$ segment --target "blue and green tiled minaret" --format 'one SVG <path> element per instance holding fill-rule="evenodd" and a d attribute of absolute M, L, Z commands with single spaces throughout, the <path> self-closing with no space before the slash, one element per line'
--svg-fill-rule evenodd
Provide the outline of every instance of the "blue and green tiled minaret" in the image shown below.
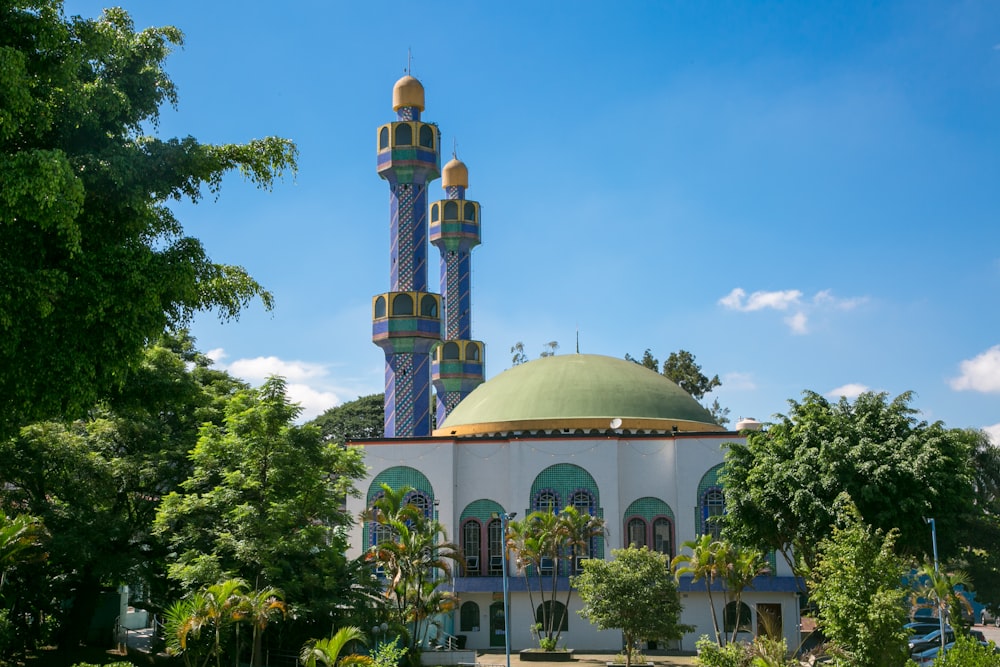
<path fill-rule="evenodd" d="M 377 173 L 390 185 L 390 292 L 373 296 L 373 341 L 383 349 L 385 356 L 385 415 L 384 428 L 386 437 L 422 437 L 431 435 L 430 394 L 430 352 L 441 340 L 441 296 L 427 291 L 427 186 L 440 175 L 439 134 L 436 126 L 420 121 L 424 106 L 424 88 L 417 79 L 407 74 L 397 82 L 393 90 L 393 106 L 397 120 L 378 128 Z"/>
<path fill-rule="evenodd" d="M 442 170 L 442 185 L 448 199 L 433 202 L 430 207 L 430 242 L 440 250 L 440 287 L 444 304 L 444 327 L 442 344 L 434 350 L 431 366 L 432 378 L 437 397 L 437 424 L 443 423 L 449 412 L 477 386 L 484 381 L 484 344 L 471 338 L 471 250 L 481 242 L 479 202 L 465 200 L 465 191 L 468 186 L 468 170 L 464 163 L 454 157 Z"/>

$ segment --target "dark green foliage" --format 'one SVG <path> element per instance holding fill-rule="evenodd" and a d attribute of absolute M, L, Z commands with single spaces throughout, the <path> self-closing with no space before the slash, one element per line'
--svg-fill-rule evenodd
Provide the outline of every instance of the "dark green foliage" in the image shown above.
<path fill-rule="evenodd" d="M 722 384 L 717 374 L 711 378 L 703 374 L 700 365 L 696 363 L 694 355 L 686 350 L 680 350 L 670 354 L 667 360 L 663 363 L 662 374 L 672 381 L 698 401 L 702 400 L 705 395 Z M 646 348 L 641 359 L 636 359 L 626 352 L 625 359 L 643 366 L 655 372 L 660 372 L 659 360 L 651 354 L 651 350 Z M 718 424 L 723 426 L 729 423 L 729 409 L 723 407 L 716 398 L 711 404 L 705 406 Z"/>
<path fill-rule="evenodd" d="M 931 550 L 930 533 L 923 517 L 937 517 L 938 541 L 942 561 L 959 553 L 959 537 L 975 515 L 971 450 L 967 432 L 917 420 L 908 392 L 890 401 L 883 393 L 864 393 L 852 403 L 845 399 L 832 403 L 815 392 L 806 392 L 804 402 L 790 401 L 791 411 L 765 431 L 748 433 L 746 444 L 729 443 L 723 475 L 727 495 L 726 532 L 731 540 L 766 550 L 774 549 L 808 567 L 815 564 L 817 544 L 830 534 L 834 520 L 833 501 L 842 490 L 851 496 L 865 522 L 884 531 L 899 529 L 895 547 L 902 553 L 921 558 Z"/>
<path fill-rule="evenodd" d="M 203 186 L 217 193 L 224 173 L 235 170 L 264 189 L 286 170 L 295 169 L 296 147 L 278 137 L 220 146 L 199 144 L 193 137 L 162 140 L 142 133 L 155 125 L 161 104 L 176 102 L 175 89 L 162 64 L 173 47 L 182 44 L 182 33 L 173 26 L 136 31 L 126 11 L 111 8 L 99 19 L 65 18 L 61 0 L 13 0 L 0 6 L 0 204 L 0 272 L 5 278 L 0 296 L 0 437 L 10 435 L 20 426 L 38 420 L 78 416 L 122 382 L 142 354 L 143 346 L 170 326 L 182 324 L 196 311 L 215 308 L 223 318 L 233 318 L 255 297 L 269 307 L 273 298 L 240 267 L 212 262 L 199 240 L 187 236 L 166 204 L 173 199 L 199 200 Z"/>
<path fill-rule="evenodd" d="M 350 440 L 365 440 L 381 438 L 384 434 L 384 394 L 374 394 L 361 397 L 357 399 L 329 409 L 314 419 L 311 423 L 320 429 L 324 441 L 344 444 Z"/>
<path fill-rule="evenodd" d="M 984 646 L 970 636 L 960 635 L 956 637 L 955 645 L 942 656 L 938 657 L 934 663 L 935 667 L 1000 667 L 1000 654 L 996 653 L 992 646 Z"/>

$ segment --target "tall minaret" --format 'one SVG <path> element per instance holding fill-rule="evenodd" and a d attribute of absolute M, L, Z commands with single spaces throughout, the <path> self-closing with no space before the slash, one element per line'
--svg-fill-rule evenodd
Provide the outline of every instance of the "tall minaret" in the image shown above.
<path fill-rule="evenodd" d="M 439 133 L 436 126 L 420 121 L 424 105 L 424 88 L 417 79 L 408 74 L 396 82 L 393 91 L 393 107 L 398 120 L 378 128 L 377 173 L 390 184 L 390 292 L 373 296 L 373 341 L 385 352 L 385 415 L 384 428 L 386 437 L 421 437 L 431 435 L 430 402 L 430 351 L 441 339 L 441 297 L 427 291 L 427 185 L 440 174 Z"/>
<path fill-rule="evenodd" d="M 437 395 L 437 424 L 442 424 L 450 411 L 477 386 L 484 381 L 484 346 L 481 341 L 471 340 L 471 250 L 481 242 L 479 202 L 465 200 L 465 191 L 468 186 L 468 170 L 464 163 L 454 157 L 445 166 L 442 172 L 442 185 L 448 199 L 433 202 L 430 207 L 430 242 L 440 250 L 440 287 L 444 303 L 445 322 L 443 343 L 434 352 L 431 367 L 432 378 Z"/>

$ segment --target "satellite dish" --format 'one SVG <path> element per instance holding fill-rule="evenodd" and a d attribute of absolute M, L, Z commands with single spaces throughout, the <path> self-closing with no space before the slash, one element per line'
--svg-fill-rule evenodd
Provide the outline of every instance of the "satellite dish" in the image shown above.
<path fill-rule="evenodd" d="M 615 418 L 611 420 L 610 424 L 610 428 L 613 429 L 619 429 L 622 425 L 622 419 L 620 418 Z"/>

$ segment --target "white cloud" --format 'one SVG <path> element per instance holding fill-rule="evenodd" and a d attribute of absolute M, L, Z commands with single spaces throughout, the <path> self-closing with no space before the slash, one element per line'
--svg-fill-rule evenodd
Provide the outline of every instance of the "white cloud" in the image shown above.
<path fill-rule="evenodd" d="M 870 391 L 869 387 L 863 384 L 857 383 L 849 383 L 828 391 L 826 396 L 830 398 L 838 399 L 841 397 L 851 399 L 855 398 L 861 394 Z"/>
<path fill-rule="evenodd" d="M 793 289 L 772 291 L 756 291 L 748 296 L 744 289 L 738 287 L 718 300 L 718 304 L 728 309 L 743 312 L 767 310 L 787 311 L 794 308 L 795 312 L 783 319 L 793 334 L 802 335 L 808 333 L 809 329 L 808 325 L 810 316 L 814 314 L 832 310 L 846 311 L 851 310 L 868 301 L 867 297 L 840 298 L 833 295 L 832 290 L 828 289 L 817 292 L 810 300 L 804 300 L 802 291 Z"/>
<path fill-rule="evenodd" d="M 982 430 L 985 431 L 990 438 L 991 442 L 996 446 L 1000 446 L 1000 423 L 989 426 L 985 426 Z"/>
<path fill-rule="evenodd" d="M 790 306 L 798 303 L 803 293 L 797 290 L 771 291 L 773 292 L 758 291 L 753 293 L 744 301 L 747 293 L 741 288 L 734 288 L 729 294 L 719 300 L 720 304 L 728 308 L 744 312 L 750 312 L 765 309 L 786 310 Z"/>
<path fill-rule="evenodd" d="M 274 356 L 237 359 L 230 363 L 221 363 L 228 356 L 222 348 L 217 348 L 206 353 L 220 368 L 256 386 L 262 384 L 269 376 L 276 375 L 284 377 L 286 381 L 286 393 L 291 402 L 299 404 L 303 410 L 298 421 L 307 421 L 316 417 L 326 410 L 341 403 L 341 399 L 330 375 L 328 365 L 296 360 L 284 360 Z"/>
<path fill-rule="evenodd" d="M 723 374 L 722 382 L 722 386 L 727 390 L 744 391 L 755 390 L 757 387 L 750 373 L 734 372 Z"/>
<path fill-rule="evenodd" d="M 807 316 L 801 311 L 784 319 L 785 323 L 790 327 L 792 333 L 800 335 L 808 333 L 807 322 L 808 324 Z"/>
<path fill-rule="evenodd" d="M 969 360 L 965 360 L 960 363 L 961 375 L 950 380 L 951 388 L 957 391 L 969 390 L 986 393 L 993 393 L 1000 392 L 1000 345 L 997 345 Z"/>
<path fill-rule="evenodd" d="M 226 367 L 232 373 L 249 381 L 262 381 L 272 375 L 279 375 L 284 377 L 290 382 L 297 382 L 324 377 L 328 374 L 327 367 L 320 364 L 298 361 L 286 361 L 274 356 L 235 360 Z"/>

